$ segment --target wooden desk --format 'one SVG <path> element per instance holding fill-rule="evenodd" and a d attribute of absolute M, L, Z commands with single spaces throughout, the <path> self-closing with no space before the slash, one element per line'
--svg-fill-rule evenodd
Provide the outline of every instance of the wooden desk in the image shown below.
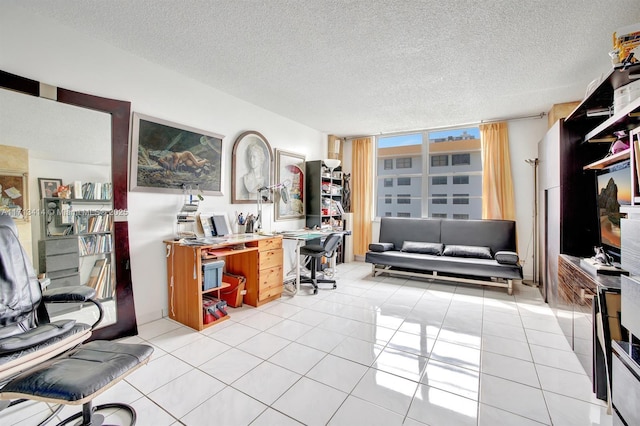
<path fill-rule="evenodd" d="M 208 324 L 203 323 L 203 295 L 212 293 L 216 296 L 223 287 L 203 290 L 202 258 L 225 260 L 225 271 L 231 273 L 245 276 L 246 280 L 244 302 L 252 306 L 258 306 L 281 297 L 283 285 L 283 273 L 282 238 L 278 236 L 263 236 L 251 234 L 240 234 L 227 238 L 214 240 L 213 244 L 195 245 L 182 244 L 178 241 L 163 241 L 167 246 L 167 273 L 169 308 L 169 317 L 196 330 L 201 330 L 219 323 L 229 317 L 228 315 Z"/>

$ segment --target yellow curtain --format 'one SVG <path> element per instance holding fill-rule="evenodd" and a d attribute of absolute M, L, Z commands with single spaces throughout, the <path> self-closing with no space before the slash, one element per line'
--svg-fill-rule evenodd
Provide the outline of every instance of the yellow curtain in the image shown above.
<path fill-rule="evenodd" d="M 363 255 L 367 252 L 369 244 L 371 243 L 371 237 L 373 182 L 373 143 L 371 138 L 360 138 L 352 141 L 352 155 L 353 167 L 351 184 L 353 220 L 353 246 L 355 255 Z"/>
<path fill-rule="evenodd" d="M 482 152 L 483 172 L 482 219 L 498 219 L 515 220 L 515 202 L 511 168 L 507 122 L 480 125 Z"/>

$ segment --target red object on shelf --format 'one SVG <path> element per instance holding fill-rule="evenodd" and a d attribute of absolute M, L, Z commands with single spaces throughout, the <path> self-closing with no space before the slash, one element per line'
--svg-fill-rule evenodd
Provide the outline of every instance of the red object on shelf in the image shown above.
<path fill-rule="evenodd" d="M 220 291 L 220 299 L 221 299 L 227 302 L 228 306 L 236 308 L 242 306 L 243 302 L 243 296 L 245 288 L 246 279 L 244 276 L 227 273 L 223 273 L 223 281 L 231 286 Z"/>

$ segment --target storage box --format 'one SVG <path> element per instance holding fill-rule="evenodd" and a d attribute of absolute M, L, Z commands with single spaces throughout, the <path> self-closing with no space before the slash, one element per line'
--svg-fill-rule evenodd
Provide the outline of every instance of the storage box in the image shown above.
<path fill-rule="evenodd" d="M 243 302 L 243 295 L 247 293 L 245 289 L 246 279 L 244 276 L 228 273 L 224 273 L 224 282 L 228 283 L 231 285 L 220 292 L 220 299 L 227 301 L 228 306 L 236 308 L 242 306 Z"/>
<path fill-rule="evenodd" d="M 202 266 L 204 279 L 203 280 L 203 290 L 208 290 L 219 287 L 221 286 L 222 278 L 222 269 L 225 263 L 222 259 L 217 261 L 213 261 L 203 262 Z"/>

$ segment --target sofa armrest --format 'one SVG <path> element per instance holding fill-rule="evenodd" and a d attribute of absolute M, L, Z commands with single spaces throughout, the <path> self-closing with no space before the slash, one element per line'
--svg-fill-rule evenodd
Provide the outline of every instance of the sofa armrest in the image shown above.
<path fill-rule="evenodd" d="M 369 246 L 369 250 L 375 252 L 383 252 L 396 249 L 393 243 L 370 243 Z"/>
<path fill-rule="evenodd" d="M 519 261 L 518 253 L 511 251 L 499 251 L 495 253 L 494 258 L 498 263 L 502 264 L 517 265 Z"/>

